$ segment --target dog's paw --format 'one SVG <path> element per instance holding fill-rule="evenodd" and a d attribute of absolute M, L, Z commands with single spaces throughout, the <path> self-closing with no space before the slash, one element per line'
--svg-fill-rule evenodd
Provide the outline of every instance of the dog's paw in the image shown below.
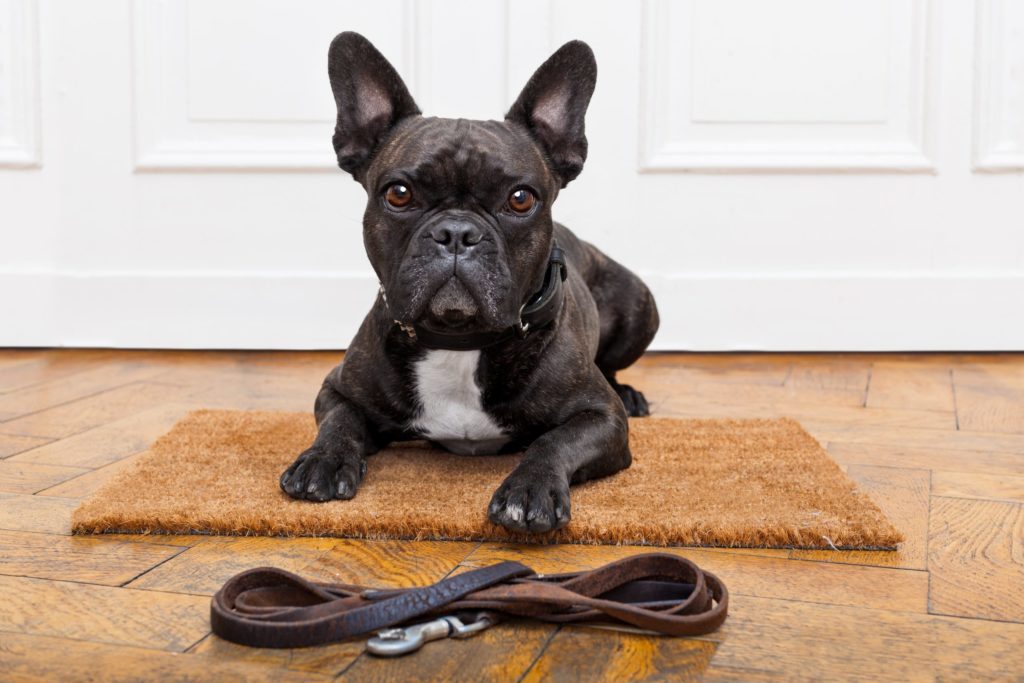
<path fill-rule="evenodd" d="M 568 482 L 553 474 L 538 475 L 527 472 L 513 472 L 494 493 L 488 509 L 488 517 L 494 523 L 515 531 L 541 533 L 560 528 L 568 524 L 571 518 Z"/>
<path fill-rule="evenodd" d="M 633 417 L 642 417 L 650 415 L 649 406 L 647 401 L 643 394 L 629 385 L 614 383 L 613 387 L 623 403 L 628 416 Z"/>
<path fill-rule="evenodd" d="M 294 498 L 320 502 L 335 499 L 350 499 L 354 497 L 366 471 L 366 461 L 358 456 L 347 457 L 330 453 L 314 445 L 301 454 L 292 465 L 287 468 L 280 478 L 281 489 L 290 496 Z"/>

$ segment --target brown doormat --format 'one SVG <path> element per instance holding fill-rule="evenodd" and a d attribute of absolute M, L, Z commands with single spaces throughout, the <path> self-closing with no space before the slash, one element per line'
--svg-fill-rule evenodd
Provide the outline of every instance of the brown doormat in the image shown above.
<path fill-rule="evenodd" d="M 314 440 L 315 424 L 310 414 L 200 410 L 189 414 L 132 466 L 123 471 L 79 507 L 73 517 L 74 532 L 189 533 L 522 541 L 627 544 L 822 548 L 893 549 L 903 538 L 872 501 L 860 492 L 810 435 L 793 420 L 685 420 L 650 418 L 630 420 L 633 467 L 606 479 L 572 488 L 572 522 L 564 529 L 542 536 L 516 535 L 490 523 L 485 516 L 490 496 L 521 456 L 456 456 L 417 443 L 393 447 L 370 457 L 364 482 L 354 500 L 319 503 L 291 500 L 278 488 L 279 473 Z"/>

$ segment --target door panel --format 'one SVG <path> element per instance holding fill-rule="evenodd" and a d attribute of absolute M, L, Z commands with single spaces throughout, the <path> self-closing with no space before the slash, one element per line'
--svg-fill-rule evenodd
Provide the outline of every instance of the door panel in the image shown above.
<path fill-rule="evenodd" d="M 72 345 L 261 348 L 338 348 L 346 346 L 377 291 L 359 234 L 366 195 L 335 164 L 330 144 L 334 112 L 324 64 L 328 42 L 341 29 L 366 34 L 400 70 L 426 114 L 499 118 L 537 65 L 563 41 L 582 37 L 596 50 L 600 76 L 586 125 L 591 148 L 586 169 L 557 199 L 555 217 L 645 277 L 655 292 L 664 321 L 654 348 L 720 350 L 1012 349 L 1024 347 L 1024 217 L 1024 9 L 1011 0 L 948 3 L 940 0 L 477 0 L 309 0 L 296 4 L 282 0 L 0 0 L 0 345 Z"/>

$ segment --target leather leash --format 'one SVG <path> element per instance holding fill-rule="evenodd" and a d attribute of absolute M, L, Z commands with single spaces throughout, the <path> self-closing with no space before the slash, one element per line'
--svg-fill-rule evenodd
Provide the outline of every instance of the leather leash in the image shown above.
<path fill-rule="evenodd" d="M 429 586 L 406 589 L 375 589 L 346 584 L 314 583 L 281 569 L 257 568 L 233 576 L 214 596 L 211 605 L 211 627 L 219 637 L 244 645 L 274 648 L 306 647 L 381 632 L 367 644 L 369 652 L 381 655 L 405 654 L 434 638 L 471 635 L 509 615 L 559 623 L 576 623 L 677 636 L 698 636 L 715 630 L 726 620 L 729 593 L 719 579 L 685 558 L 663 553 L 645 553 L 615 561 L 590 571 L 542 575 L 517 562 L 505 562 L 451 576 Z M 427 623 L 413 623 L 419 618 L 431 618 Z"/>

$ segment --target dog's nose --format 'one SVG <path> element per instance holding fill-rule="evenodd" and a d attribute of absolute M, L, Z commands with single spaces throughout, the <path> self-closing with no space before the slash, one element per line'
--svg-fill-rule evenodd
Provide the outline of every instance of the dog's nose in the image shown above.
<path fill-rule="evenodd" d="M 430 229 L 430 234 L 434 241 L 444 246 L 449 252 L 457 254 L 463 252 L 480 243 L 483 237 L 483 233 L 476 225 L 469 221 L 455 221 L 449 220 L 438 223 Z"/>

